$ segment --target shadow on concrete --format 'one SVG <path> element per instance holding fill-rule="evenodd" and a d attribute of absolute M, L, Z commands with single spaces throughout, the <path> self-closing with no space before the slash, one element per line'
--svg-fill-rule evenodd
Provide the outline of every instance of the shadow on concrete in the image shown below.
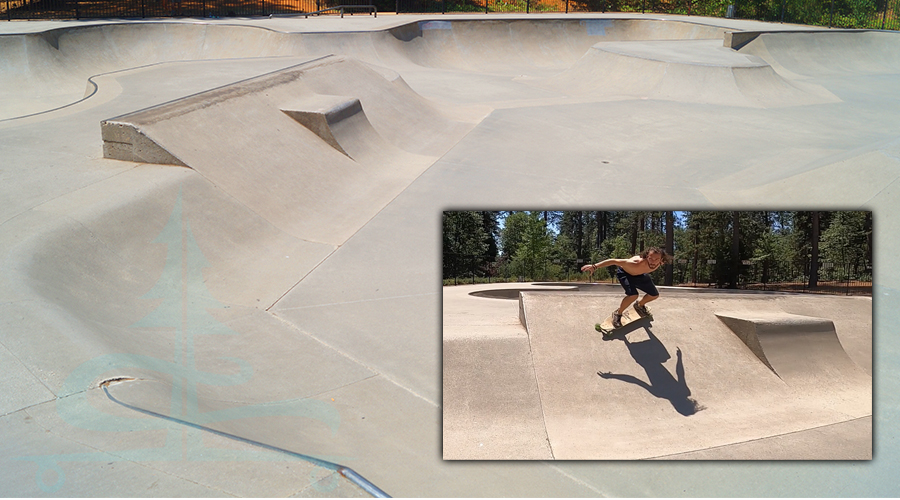
<path fill-rule="evenodd" d="M 563 290 L 558 289 L 544 290 L 537 290 L 533 288 L 516 288 L 496 289 L 482 290 L 471 292 L 468 295 L 479 297 L 495 299 L 518 300 L 520 292 L 550 293 L 569 292 L 575 292 L 580 290 L 574 286 L 569 289 Z"/>
<path fill-rule="evenodd" d="M 652 324 L 652 318 L 650 317 L 636 319 L 617 329 L 615 329 L 613 333 L 609 335 L 603 335 L 603 340 L 608 341 L 621 340 L 627 342 L 626 336 L 630 333 L 641 328 L 646 329 L 649 333 L 649 328 Z"/>
<path fill-rule="evenodd" d="M 635 324 L 624 327 L 622 333 L 615 335 L 625 343 L 632 357 L 645 371 L 650 382 L 648 383 L 631 375 L 598 371 L 600 377 L 606 379 L 614 379 L 640 386 L 656 397 L 669 400 L 676 411 L 682 415 L 689 416 L 706 409 L 690 396 L 691 392 L 687 385 L 682 357 L 684 357 L 680 348 L 676 349 L 677 362 L 675 378 L 663 364 L 672 357 L 662 343 L 652 332 L 649 326 L 643 326 L 649 336 L 648 340 L 637 342 L 629 342 L 625 336 L 628 332 L 624 331 Z M 632 331 L 637 328 L 632 328 L 627 331 Z"/>

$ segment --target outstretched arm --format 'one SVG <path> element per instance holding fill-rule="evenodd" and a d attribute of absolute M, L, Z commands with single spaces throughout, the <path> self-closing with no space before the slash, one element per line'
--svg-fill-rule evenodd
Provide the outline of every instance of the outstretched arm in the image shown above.
<path fill-rule="evenodd" d="M 598 374 L 601 378 L 608 379 L 615 379 L 620 380 L 624 382 L 631 383 L 639 386 L 643 388 L 648 391 L 652 392 L 652 387 L 648 383 L 633 376 L 625 374 L 616 374 L 608 372 L 598 372 Z"/>
<path fill-rule="evenodd" d="M 620 265 L 628 261 L 628 259 L 607 259 L 594 264 L 587 264 L 580 269 L 583 271 L 589 271 L 593 272 L 596 268 L 601 267 L 607 267 L 613 265 Z"/>

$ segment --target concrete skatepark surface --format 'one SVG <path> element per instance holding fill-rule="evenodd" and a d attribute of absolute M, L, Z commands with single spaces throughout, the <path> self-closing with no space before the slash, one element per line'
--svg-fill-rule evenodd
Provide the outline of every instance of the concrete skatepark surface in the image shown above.
<path fill-rule="evenodd" d="M 652 308 L 654 318 L 637 320 L 607 339 L 593 329 L 619 302 L 622 293 L 617 285 L 582 286 L 582 291 L 519 288 L 521 300 L 484 298 L 477 293 L 506 291 L 499 285 L 447 287 L 444 294 L 444 457 L 448 459 L 620 459 L 855 460 L 871 458 L 871 298 L 767 294 L 701 293 L 708 290 L 664 289 Z M 802 440 L 815 440 L 816 446 L 799 446 Z M 516 362 L 499 360 L 518 352 Z M 821 316 L 837 317 L 832 323 Z"/>
<path fill-rule="evenodd" d="M 845 337 L 840 318 L 829 315 L 849 362 L 875 381 L 868 418 L 855 388 L 790 404 L 810 409 L 779 424 L 739 420 L 741 413 L 763 412 L 767 390 L 789 399 L 799 393 L 788 384 L 775 390 L 771 371 L 747 348 L 741 361 L 759 374 L 745 403 L 722 391 L 695 353 L 717 347 L 679 334 L 674 345 L 660 317 L 650 329 L 671 357 L 662 366 L 671 376 L 679 347 L 688 387 L 704 409 L 689 419 L 725 419 L 739 431 L 714 433 L 686 448 L 661 437 L 643 458 L 700 458 L 662 464 L 652 461 L 547 461 L 550 445 L 578 455 L 559 405 L 536 446 L 542 405 L 512 395 L 516 371 L 531 366 L 518 316 L 510 322 L 474 322 L 454 331 L 441 320 L 439 213 L 448 209 L 862 209 L 874 211 L 876 253 L 888 257 L 896 243 L 900 138 L 898 36 L 894 32 L 826 30 L 724 19 L 612 15 L 378 16 L 212 20 L 0 22 L 0 145 L 3 151 L 0 208 L 0 448 L 1 492 L 7 496 L 364 496 L 365 492 L 330 469 L 252 445 L 252 441 L 346 465 L 394 496 L 896 496 L 897 369 L 900 346 L 894 337 L 900 276 L 895 259 L 877 259 L 871 338 Z M 537 458 L 529 461 L 445 461 L 448 435 L 474 438 L 462 421 L 444 420 L 447 376 L 448 347 L 467 349 L 469 364 L 501 352 L 508 382 L 480 395 L 507 403 L 477 430 L 488 436 L 527 428 L 507 458 Z M 716 458 L 805 458 L 818 448 L 833 462 L 704 462 Z M 237 441 L 123 407 L 103 391 L 125 404 L 241 437 Z M 599 380 L 628 398 L 646 398 L 647 390 L 621 380 Z M 649 414 L 616 427 L 623 440 L 636 439 Z M 736 336 L 715 330 L 723 350 L 737 351 Z M 843 462 L 868 456 L 858 444 L 871 427 L 871 461 Z M 554 387 L 565 374 L 547 372 L 534 379 Z M 814 305 L 781 312 L 818 318 Z M 681 436 L 700 436 L 703 422 L 686 427 Z M 741 302 L 716 312 L 749 312 Z M 667 417 L 675 406 L 653 398 Z M 609 373 L 630 374 L 624 365 L 610 365 Z M 453 336 L 482 340 L 448 345 Z M 654 421 L 660 434 L 679 430 Z M 602 367 L 585 357 L 594 378 Z"/>

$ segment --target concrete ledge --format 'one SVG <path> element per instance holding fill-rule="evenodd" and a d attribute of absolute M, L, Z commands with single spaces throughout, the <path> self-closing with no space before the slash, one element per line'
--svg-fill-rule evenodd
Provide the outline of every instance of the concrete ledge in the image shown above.
<path fill-rule="evenodd" d="M 815 33 L 819 34 L 823 33 L 836 34 L 858 33 L 869 32 L 878 32 L 882 30 L 858 29 L 806 29 L 802 30 L 775 30 L 753 31 L 726 31 L 724 35 L 724 47 L 738 50 L 763 34 L 806 34 Z"/>
<path fill-rule="evenodd" d="M 724 35 L 724 47 L 738 50 L 758 37 L 763 32 L 755 31 L 750 32 L 744 31 L 736 32 L 728 31 Z"/>
<path fill-rule="evenodd" d="M 105 158 L 145 163 L 162 164 L 181 166 L 188 166 L 147 136 L 133 124 L 113 121 L 102 121 L 101 126 L 101 133 L 103 141 L 103 153 Z"/>

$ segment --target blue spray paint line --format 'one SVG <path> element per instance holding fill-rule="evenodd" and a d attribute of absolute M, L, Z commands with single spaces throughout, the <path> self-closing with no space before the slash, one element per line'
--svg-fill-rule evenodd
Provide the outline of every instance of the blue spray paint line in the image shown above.
<path fill-rule="evenodd" d="M 163 448 L 131 449 L 104 452 L 24 456 L 13 459 L 34 462 L 38 467 L 36 482 L 41 490 L 52 493 L 60 490 L 67 478 L 59 463 L 64 462 L 240 461 L 287 461 L 299 458 L 327 470 L 334 471 L 355 482 L 372 494 L 384 495 L 347 467 L 319 458 L 314 458 L 215 431 L 205 426 L 218 422 L 259 417 L 288 416 L 312 419 L 324 423 L 333 435 L 340 425 L 340 415 L 331 404 L 312 399 L 289 400 L 204 412 L 200 412 L 197 385 L 236 386 L 248 383 L 253 376 L 253 369 L 247 361 L 237 358 L 218 358 L 238 366 L 237 374 L 218 374 L 197 370 L 195 335 L 240 335 L 210 315 L 209 310 L 228 308 L 214 298 L 204 283 L 202 269 L 211 266 L 200 250 L 182 208 L 182 195 L 180 191 L 168 221 L 154 242 L 168 247 L 163 271 L 154 286 L 142 298 L 160 301 L 154 310 L 133 324 L 129 328 L 163 328 L 173 333 L 174 353 L 166 359 L 130 353 L 107 354 L 88 360 L 74 369 L 65 380 L 56 403 L 57 415 L 70 426 L 87 430 L 108 432 L 167 431 L 166 444 Z M 94 387 L 98 378 L 112 372 L 124 373 L 131 370 L 150 371 L 171 377 L 172 393 L 168 416 L 133 407 L 113 399 L 106 389 L 110 379 L 101 386 L 111 400 L 137 411 L 159 417 L 154 419 L 125 417 L 100 411 L 88 402 L 89 388 Z M 205 448 L 201 439 L 203 430 L 252 444 L 261 449 L 236 451 Z M 49 485 L 42 476 L 49 471 L 56 472 L 56 481 Z M 321 481 L 314 481 L 314 488 L 325 491 Z"/>
<path fill-rule="evenodd" d="M 117 400 L 109 393 L 105 383 L 103 389 L 109 399 L 122 406 L 144 414 L 210 433 L 215 435 L 286 455 L 306 461 L 315 465 L 338 473 L 350 480 L 375 497 L 380 498 L 391 498 L 386 493 L 359 474 L 348 467 L 308 455 L 302 454 L 220 431 L 207 427 L 140 408 Z"/>

